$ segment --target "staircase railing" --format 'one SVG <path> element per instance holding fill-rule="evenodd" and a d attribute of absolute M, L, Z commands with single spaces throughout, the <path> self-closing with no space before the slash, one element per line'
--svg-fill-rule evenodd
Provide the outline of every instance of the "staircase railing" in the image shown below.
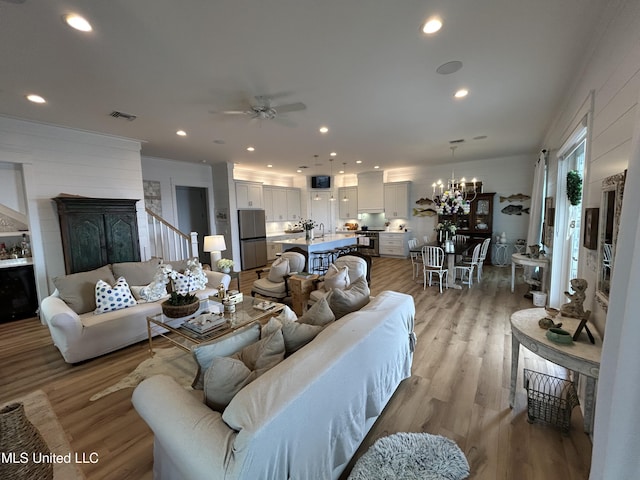
<path fill-rule="evenodd" d="M 152 257 L 157 257 L 162 258 L 166 261 L 187 259 L 188 258 L 198 257 L 198 236 L 197 232 L 192 232 L 188 234 L 183 233 L 164 219 L 148 209 L 145 209 L 148 217 L 148 226 L 151 254 Z"/>

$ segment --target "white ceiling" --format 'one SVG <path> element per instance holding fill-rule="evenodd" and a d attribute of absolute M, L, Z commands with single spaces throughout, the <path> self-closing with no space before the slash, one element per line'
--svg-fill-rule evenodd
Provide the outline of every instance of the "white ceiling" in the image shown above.
<path fill-rule="evenodd" d="M 535 154 L 560 102 L 580 69 L 605 2 L 601 0 L 217 0 L 118 0 L 100 1 L 54 0 L 0 0 L 0 114 L 143 140 L 142 155 L 194 162 L 238 162 L 240 167 L 264 170 L 269 162 L 275 171 L 294 176 L 297 165 L 310 166 L 306 173 L 326 173 L 330 151 L 337 152 L 336 167 L 346 161 L 348 173 L 372 170 L 375 164 L 383 169 L 440 163 L 450 160 L 449 140 L 466 139 L 455 154 L 457 160 L 473 160 L 520 154 Z M 308 109 L 283 115 L 290 125 L 271 120 L 249 121 L 249 117 L 209 112 L 244 109 L 253 95 L 287 93 L 275 103 L 303 102 Z M 69 29 L 60 18 L 70 11 L 84 15 L 95 29 L 89 34 Z M 428 37 L 419 31 L 422 21 L 437 14 L 445 24 L 439 33 Z M 437 66 L 453 60 L 463 61 L 463 69 L 448 76 L 436 73 Z M 49 101 L 43 105 L 30 104 L 23 96 L 37 92 Z M 135 122 L 109 116 L 113 109 L 138 116 Z M 471 91 L 466 99 L 453 99 L 453 93 L 462 86 Z M 317 131 L 322 124 L 331 128 L 326 136 Z M 187 131 L 187 138 L 175 135 L 178 128 Z M 245 150 L 250 144 L 257 149 L 252 154 Z"/>

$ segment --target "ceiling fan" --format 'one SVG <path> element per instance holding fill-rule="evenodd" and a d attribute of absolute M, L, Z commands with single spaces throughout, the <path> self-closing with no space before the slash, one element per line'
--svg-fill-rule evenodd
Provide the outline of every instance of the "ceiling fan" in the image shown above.
<path fill-rule="evenodd" d="M 258 95 L 254 96 L 255 102 L 251 102 L 246 110 L 230 110 L 219 112 L 213 111 L 210 113 L 221 113 L 225 115 L 248 115 L 251 119 L 266 120 L 274 120 L 272 119 L 283 120 L 278 114 L 306 110 L 306 105 L 301 102 L 277 105 L 273 104 L 273 100 L 278 96 L 268 95 Z"/>

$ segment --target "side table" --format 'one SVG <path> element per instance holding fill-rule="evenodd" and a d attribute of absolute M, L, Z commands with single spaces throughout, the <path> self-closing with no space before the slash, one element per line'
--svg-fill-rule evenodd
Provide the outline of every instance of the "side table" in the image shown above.
<path fill-rule="evenodd" d="M 292 275 L 288 280 L 289 286 L 291 290 L 292 300 L 292 308 L 298 316 L 302 315 L 306 309 L 306 306 L 310 296 L 310 292 L 314 290 L 314 281 L 318 279 L 320 275 L 314 274 L 305 276 L 299 275 Z"/>
<path fill-rule="evenodd" d="M 589 343 L 584 332 L 578 340 L 568 345 L 560 344 L 550 341 L 546 336 L 546 331 L 538 326 L 538 321 L 546 316 L 545 308 L 531 308 L 514 312 L 510 317 L 512 338 L 512 353 L 509 403 L 511 408 L 515 407 L 516 388 L 518 371 L 519 351 L 521 345 L 543 358 L 586 377 L 586 381 L 584 405 L 584 429 L 586 433 L 591 433 L 593 426 L 593 420 L 595 409 L 597 382 L 599 375 L 602 342 L 595 329 L 590 329 L 594 332 L 595 344 Z M 580 323 L 579 319 L 558 316 L 555 320 L 563 323 L 563 329 L 573 333 Z"/>

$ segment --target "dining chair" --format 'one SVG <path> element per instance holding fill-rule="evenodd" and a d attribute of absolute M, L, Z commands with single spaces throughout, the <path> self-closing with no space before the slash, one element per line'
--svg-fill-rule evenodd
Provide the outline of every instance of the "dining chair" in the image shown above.
<path fill-rule="evenodd" d="M 461 275 L 460 277 L 463 284 L 467 284 L 471 288 L 473 281 L 473 273 L 474 269 L 478 267 L 480 252 L 482 245 L 483 244 L 479 243 L 474 247 L 472 256 L 470 261 L 455 265 L 456 279 L 458 271 L 460 271 Z M 465 273 L 467 276 L 467 281 L 465 281 Z"/>
<path fill-rule="evenodd" d="M 429 235 L 424 235 L 423 238 L 423 240 L 425 244 L 430 243 Z"/>
<path fill-rule="evenodd" d="M 458 234 L 456 235 L 454 235 L 452 241 L 453 239 L 454 244 L 458 245 L 462 245 L 466 243 L 469 239 L 469 237 L 464 235 Z"/>
<path fill-rule="evenodd" d="M 415 250 L 417 247 L 417 238 L 412 238 L 408 240 L 408 244 L 412 266 L 412 277 L 414 280 L 422 269 L 423 262 L 422 264 L 422 257 L 421 252 Z"/>
<path fill-rule="evenodd" d="M 607 268 L 610 272 L 611 267 L 612 253 L 612 244 L 604 243 L 603 250 L 603 279 L 606 279 Z"/>
<path fill-rule="evenodd" d="M 446 283 L 446 288 L 448 288 L 448 269 L 444 268 L 445 254 L 444 250 L 440 247 L 434 246 L 424 246 L 421 251 L 423 267 L 423 289 L 426 289 L 427 277 L 428 274 L 429 287 L 432 283 L 432 275 L 436 272 L 439 276 L 439 282 L 440 294 L 442 290 L 443 277 Z"/>
<path fill-rule="evenodd" d="M 482 274 L 483 265 L 488 251 L 489 245 L 490 247 L 491 238 L 486 238 L 481 245 L 480 254 L 478 262 L 477 273 L 477 278 L 478 282 L 480 282 Z"/>

